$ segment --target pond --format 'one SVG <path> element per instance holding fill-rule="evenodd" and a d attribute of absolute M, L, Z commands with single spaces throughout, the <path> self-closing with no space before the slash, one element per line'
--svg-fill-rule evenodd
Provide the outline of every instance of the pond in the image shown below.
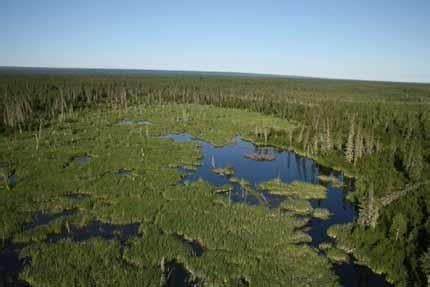
<path fill-rule="evenodd" d="M 308 232 L 312 239 L 311 245 L 317 248 L 320 243 L 330 241 L 326 231 L 330 225 L 352 222 L 357 216 L 357 212 L 355 208 L 346 198 L 347 193 L 353 190 L 353 181 L 345 177 L 340 172 L 318 165 L 315 161 L 286 150 L 279 150 L 273 147 L 258 147 L 252 143 L 244 140 L 238 136 L 229 143 L 220 147 L 214 146 L 205 141 L 194 139 L 188 134 L 170 134 L 166 137 L 178 142 L 186 142 L 191 141 L 200 143 L 203 155 L 201 165 L 194 170 L 188 170 L 184 168 L 177 168 L 184 174 L 181 183 L 202 179 L 216 186 L 232 185 L 231 191 L 223 193 L 231 202 L 241 202 L 252 205 L 265 204 L 269 208 L 277 208 L 286 197 L 280 196 L 275 196 L 263 191 L 257 191 L 259 183 L 278 178 L 283 182 L 288 183 L 298 181 L 324 185 L 327 189 L 327 198 L 322 200 L 309 200 L 313 208 L 323 208 L 329 210 L 331 214 L 327 220 L 312 218 L 308 224 Z M 334 269 L 340 278 L 341 283 L 346 286 L 389 286 L 382 276 L 372 272 L 369 268 L 355 264 L 354 260 L 350 260 L 348 263 L 334 264 Z M 249 182 L 254 191 L 250 192 L 245 189 L 236 181 L 232 182 L 231 177 L 222 175 L 213 171 L 214 168 L 224 168 L 229 166 L 234 168 L 234 178 L 243 179 Z M 336 181 L 320 181 L 321 176 L 328 176 Z"/>

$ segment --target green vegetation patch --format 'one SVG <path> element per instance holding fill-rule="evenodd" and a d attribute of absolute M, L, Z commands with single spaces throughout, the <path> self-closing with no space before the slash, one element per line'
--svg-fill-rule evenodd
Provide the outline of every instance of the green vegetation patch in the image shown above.
<path fill-rule="evenodd" d="M 31 267 L 26 267 L 23 272 L 22 277 L 26 279 L 32 286 L 64 286 L 68 285 L 85 286 L 99 285 L 102 286 L 153 286 L 159 284 L 162 273 L 160 268 L 140 268 L 127 264 L 122 258 L 120 242 L 115 240 L 105 240 L 97 238 L 82 242 L 76 242 L 69 240 L 62 240 L 54 244 L 41 243 L 25 249 L 22 253 L 22 256 L 30 256 L 32 259 Z"/>
<path fill-rule="evenodd" d="M 301 215 L 308 215 L 312 213 L 313 209 L 309 201 L 305 199 L 297 198 L 287 198 L 287 199 L 282 202 L 281 201 L 280 207 L 281 209 Z"/>
<path fill-rule="evenodd" d="M 304 199 L 326 199 L 326 188 L 320 185 L 313 184 L 309 183 L 294 181 L 289 184 L 283 182 L 278 178 L 272 180 L 264 182 L 259 184 L 259 189 L 267 191 L 269 193 L 277 195 L 290 196 L 296 197 Z"/>
<path fill-rule="evenodd" d="M 343 251 L 339 249 L 335 248 L 329 248 L 326 252 L 326 254 L 329 259 L 330 260 L 337 263 L 341 263 L 348 262 L 349 260 L 349 256 Z"/>
<path fill-rule="evenodd" d="M 318 178 L 321 182 L 325 182 L 330 183 L 333 187 L 337 187 L 339 188 L 343 186 L 344 185 L 342 181 L 341 181 L 336 177 L 335 176 L 319 175 Z"/>
<path fill-rule="evenodd" d="M 235 171 L 233 166 L 228 166 L 224 168 L 213 168 L 212 171 L 213 172 L 216 174 L 223 176 L 231 176 L 233 175 Z"/>
<path fill-rule="evenodd" d="M 328 259 L 334 263 L 345 263 L 349 261 L 349 255 L 343 250 L 337 248 L 333 246 L 333 244 L 326 242 L 324 242 L 319 244 L 318 248 L 323 251 L 326 255 Z"/>
<path fill-rule="evenodd" d="M 231 185 L 227 184 L 224 185 L 219 187 L 218 187 L 215 189 L 214 190 L 215 193 L 225 193 L 229 192 L 233 190 L 233 187 Z"/>
<path fill-rule="evenodd" d="M 333 245 L 331 243 L 327 242 L 323 242 L 319 244 L 318 248 L 323 251 L 326 251 L 333 247 Z"/>
<path fill-rule="evenodd" d="M 254 134 L 256 127 L 268 127 L 286 132 L 295 129 L 295 125 L 290 122 L 271 116 L 262 116 L 261 114 L 253 112 L 248 112 L 239 109 L 217 108 L 213 106 L 209 106 L 189 104 L 190 105 L 166 105 L 154 106 L 148 109 L 144 110 L 144 116 L 154 124 L 149 128 L 151 134 L 163 135 L 167 133 L 190 133 L 196 138 L 210 142 L 215 145 L 219 146 L 227 144 L 237 135 L 248 137 Z M 136 109 L 135 112 L 129 113 L 132 117 L 137 118 L 142 115 L 140 110 Z"/>
<path fill-rule="evenodd" d="M 324 220 L 327 220 L 330 216 L 331 214 L 329 210 L 324 208 L 315 208 L 312 213 L 312 217 Z"/>

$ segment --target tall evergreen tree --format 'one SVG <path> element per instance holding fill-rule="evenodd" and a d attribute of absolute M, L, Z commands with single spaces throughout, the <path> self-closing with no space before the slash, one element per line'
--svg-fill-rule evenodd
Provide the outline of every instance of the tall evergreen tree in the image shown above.
<path fill-rule="evenodd" d="M 355 136 L 354 131 L 354 123 L 353 119 L 351 125 L 350 129 L 346 146 L 345 157 L 348 162 L 352 163 L 354 159 L 354 140 Z"/>

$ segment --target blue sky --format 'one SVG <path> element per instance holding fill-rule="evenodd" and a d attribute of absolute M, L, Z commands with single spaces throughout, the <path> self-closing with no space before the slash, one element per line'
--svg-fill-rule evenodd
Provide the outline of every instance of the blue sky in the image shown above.
<path fill-rule="evenodd" d="M 250 72 L 325 77 L 399 81 L 430 82 L 430 0 L 424 0 L 322 1 L 233 1 L 178 1 L 141 1 L 75 0 L 71 1 L 49 0 L 0 0 L 0 66 L 82 67 L 222 71 Z"/>

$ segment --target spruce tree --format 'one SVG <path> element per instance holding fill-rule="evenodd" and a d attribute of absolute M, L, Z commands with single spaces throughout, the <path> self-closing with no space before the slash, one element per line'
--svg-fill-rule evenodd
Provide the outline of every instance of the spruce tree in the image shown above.
<path fill-rule="evenodd" d="M 352 119 L 351 127 L 349 132 L 348 139 L 346 146 L 345 156 L 346 160 L 350 163 L 352 163 L 354 159 L 354 136 L 355 138 L 354 129 L 354 122 Z"/>

